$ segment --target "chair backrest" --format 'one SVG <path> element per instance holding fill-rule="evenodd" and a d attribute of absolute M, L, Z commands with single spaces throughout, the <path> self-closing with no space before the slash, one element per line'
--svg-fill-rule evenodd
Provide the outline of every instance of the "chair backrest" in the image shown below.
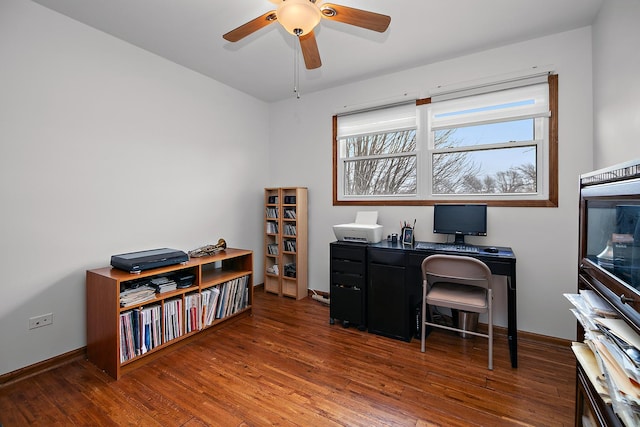
<path fill-rule="evenodd" d="M 490 270 L 485 263 L 473 257 L 453 255 L 438 254 L 426 257 L 422 263 L 422 277 L 430 286 L 439 282 L 457 283 L 481 287 L 487 289 L 491 289 L 492 283 L 492 275 Z"/>

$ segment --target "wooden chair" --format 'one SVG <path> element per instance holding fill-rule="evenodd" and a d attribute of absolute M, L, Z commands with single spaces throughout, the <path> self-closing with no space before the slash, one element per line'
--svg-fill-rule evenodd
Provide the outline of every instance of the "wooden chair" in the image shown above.
<path fill-rule="evenodd" d="M 468 256 L 448 255 L 432 255 L 424 259 L 422 263 L 423 292 L 422 307 L 421 351 L 425 352 L 426 325 L 488 338 L 488 369 L 493 370 L 493 346 L 492 275 L 490 270 L 484 262 Z M 476 313 L 488 313 L 488 329 L 487 334 L 462 329 L 462 327 L 451 327 L 433 322 L 432 309 L 435 306 Z M 429 322 L 427 318 L 427 307 L 429 311 Z"/>

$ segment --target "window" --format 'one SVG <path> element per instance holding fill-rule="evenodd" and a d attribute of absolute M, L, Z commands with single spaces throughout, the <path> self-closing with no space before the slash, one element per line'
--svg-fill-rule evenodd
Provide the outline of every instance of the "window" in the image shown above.
<path fill-rule="evenodd" d="M 491 205 L 514 206 L 557 206 L 557 76 L 553 75 L 547 81 L 495 91 L 485 88 L 470 95 L 441 100 L 435 97 L 410 104 L 334 117 L 334 204 L 403 205 L 424 205 L 442 201 L 481 201 Z"/>
<path fill-rule="evenodd" d="M 338 166 L 341 183 L 341 195 L 345 197 L 360 198 L 406 195 L 416 196 L 417 192 L 417 176 L 416 111 L 415 105 L 409 104 L 343 117 L 337 130 L 340 138 L 340 155 L 341 161 Z"/>

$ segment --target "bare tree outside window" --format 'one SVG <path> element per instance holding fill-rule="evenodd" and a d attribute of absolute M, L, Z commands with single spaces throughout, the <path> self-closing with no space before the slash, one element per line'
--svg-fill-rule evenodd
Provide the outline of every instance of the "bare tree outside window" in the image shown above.
<path fill-rule="evenodd" d="M 434 194 L 495 194 L 518 193 L 535 193 L 537 184 L 536 155 L 536 145 L 517 147 L 482 149 L 482 145 L 471 143 L 463 138 L 457 137 L 458 127 L 435 132 L 434 148 L 441 151 L 432 155 L 432 190 Z M 461 147 L 473 147 L 465 151 L 458 151 L 452 150 Z M 452 149 L 449 153 L 446 149 Z"/>
<path fill-rule="evenodd" d="M 437 194 L 452 194 L 461 193 L 466 187 L 465 182 L 475 186 L 480 167 L 473 162 L 470 157 L 468 152 L 452 152 L 454 153 L 435 154 L 432 159 L 432 180 L 433 192 Z M 461 141 L 454 138 L 456 129 L 447 129 L 446 131 L 440 132 L 436 132 L 435 136 L 434 147 L 437 149 L 453 148 L 461 145 Z"/>
<path fill-rule="evenodd" d="M 345 195 L 380 195 L 415 194 L 417 189 L 416 131 L 413 129 L 402 131 L 345 138 L 346 158 L 351 159 L 345 162 L 344 173 Z"/>
<path fill-rule="evenodd" d="M 354 160 L 346 160 L 344 170 L 345 195 L 406 195 L 415 194 L 417 190 L 417 165 L 415 129 L 395 132 L 360 136 L 345 139 L 346 158 Z M 498 194 L 536 192 L 536 170 L 535 163 L 523 163 L 513 166 L 513 162 L 527 151 L 531 152 L 529 156 L 535 161 L 535 151 L 528 147 L 517 149 L 512 148 L 485 150 L 476 147 L 468 151 L 456 151 L 432 154 L 433 173 L 432 184 L 434 194 Z M 471 144 L 456 137 L 456 128 L 436 133 L 434 144 L 435 149 L 451 149 Z M 500 170 L 487 173 L 487 169 L 496 169 L 491 159 L 497 157 L 501 154 Z M 512 158 L 510 163 L 504 163 L 505 155 Z M 518 151 L 509 155 L 504 153 Z"/>

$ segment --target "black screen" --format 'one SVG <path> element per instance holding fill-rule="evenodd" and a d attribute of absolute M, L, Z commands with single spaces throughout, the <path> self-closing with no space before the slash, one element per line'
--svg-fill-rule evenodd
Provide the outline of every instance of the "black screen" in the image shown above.
<path fill-rule="evenodd" d="M 436 204 L 434 207 L 434 213 L 433 232 L 439 234 L 450 234 L 455 235 L 455 243 L 464 244 L 464 235 L 479 236 L 487 236 L 487 208 L 486 204 Z"/>

